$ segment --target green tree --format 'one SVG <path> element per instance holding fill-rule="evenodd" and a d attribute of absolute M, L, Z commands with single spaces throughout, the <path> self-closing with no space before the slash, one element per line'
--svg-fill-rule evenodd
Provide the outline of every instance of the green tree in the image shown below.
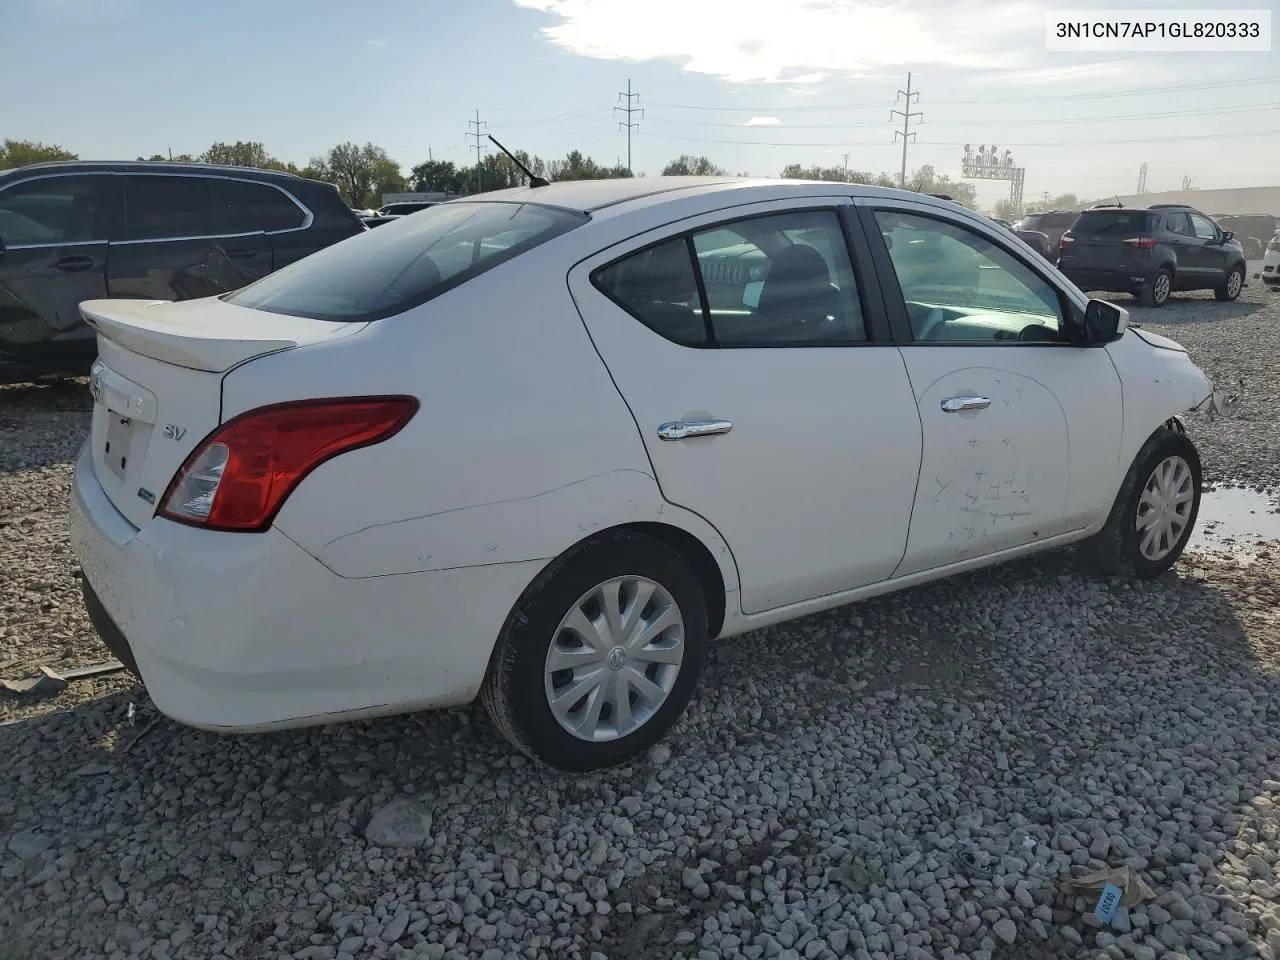
<path fill-rule="evenodd" d="M 360 146 L 352 142 L 345 142 L 330 149 L 325 156 L 313 158 L 310 165 L 314 178 L 334 183 L 348 204 L 358 209 L 379 201 L 382 192 L 399 192 L 403 187 L 404 181 L 398 165 L 389 157 L 384 149 L 370 143 Z"/>
<path fill-rule="evenodd" d="M 203 163 L 273 169 L 285 169 L 285 164 L 270 156 L 261 142 L 250 142 L 238 141 L 233 144 L 222 142 L 215 142 L 201 155 L 200 159 Z"/>
<path fill-rule="evenodd" d="M 906 189 L 917 192 L 946 194 L 959 203 L 972 209 L 976 204 L 976 189 L 974 185 L 960 180 L 952 180 L 947 174 L 938 174 L 932 165 L 923 165 L 907 177 Z"/>
<path fill-rule="evenodd" d="M 71 160 L 77 160 L 78 156 L 57 145 L 49 145 L 33 141 L 20 141 L 6 138 L 0 146 L 0 169 L 12 169 L 36 163 Z"/>
<path fill-rule="evenodd" d="M 994 208 L 994 214 L 995 218 L 1005 220 L 1011 223 L 1019 218 L 1020 212 L 1011 199 L 1003 198 L 995 203 Z"/>
<path fill-rule="evenodd" d="M 407 180 L 414 190 L 420 192 L 453 192 L 456 188 L 457 167 L 453 162 L 429 160 L 413 167 Z"/>
<path fill-rule="evenodd" d="M 1054 197 L 1048 201 L 1038 201 L 1027 205 L 1027 213 L 1033 213 L 1044 212 L 1054 210 L 1079 211 L 1085 206 L 1074 193 L 1068 193 Z"/>
<path fill-rule="evenodd" d="M 818 166 L 804 167 L 799 164 L 790 164 L 782 170 L 780 176 L 785 179 L 817 180 L 830 182 L 853 183 L 882 186 L 895 186 L 896 182 L 887 173 L 875 174 L 868 171 L 853 170 L 842 167 L 822 167 Z"/>
<path fill-rule="evenodd" d="M 631 177 L 631 173 L 625 166 L 618 164 L 612 167 L 606 167 L 577 150 L 573 150 L 562 160 L 554 160 L 547 164 L 546 175 L 550 180 L 559 181 L 617 178 Z"/>
<path fill-rule="evenodd" d="M 679 157 L 666 165 L 662 171 L 662 176 L 726 176 L 726 170 L 716 165 L 706 156 L 695 157 L 687 154 Z"/>
<path fill-rule="evenodd" d="M 198 158 L 188 154 L 180 154 L 171 156 L 167 154 L 154 154 L 149 157 L 138 157 L 138 161 L 159 162 L 175 162 L 186 163 L 201 162 Z"/>

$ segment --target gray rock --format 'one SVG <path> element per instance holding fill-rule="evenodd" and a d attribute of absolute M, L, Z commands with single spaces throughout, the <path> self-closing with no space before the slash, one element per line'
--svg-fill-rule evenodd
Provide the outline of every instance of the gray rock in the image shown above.
<path fill-rule="evenodd" d="M 123 902 L 125 898 L 125 892 L 119 883 L 112 878 L 106 876 L 101 883 L 101 891 L 103 896 L 107 903 L 116 904 Z"/>
<path fill-rule="evenodd" d="M 28 860 L 36 858 L 53 846 L 54 840 L 47 836 L 33 832 L 18 832 L 9 837 L 7 846 L 11 853 L 23 860 Z"/>
<path fill-rule="evenodd" d="M 992 932 L 1002 941 L 1007 944 L 1013 944 L 1017 938 L 1017 927 L 1013 922 L 1006 917 L 996 921 L 992 926 Z"/>
<path fill-rule="evenodd" d="M 423 805 L 412 799 L 401 797 L 384 806 L 373 815 L 365 831 L 366 839 L 375 846 L 390 848 L 410 848 L 419 846 L 428 839 L 432 824 L 432 815 Z"/>

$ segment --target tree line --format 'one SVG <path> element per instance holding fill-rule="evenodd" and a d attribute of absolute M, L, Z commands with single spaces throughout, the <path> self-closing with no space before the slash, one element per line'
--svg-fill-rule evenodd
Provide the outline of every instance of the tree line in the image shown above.
<path fill-rule="evenodd" d="M 382 194 L 405 192 L 440 192 L 455 195 L 467 195 L 523 185 L 528 178 L 510 158 L 501 153 L 490 153 L 471 166 L 432 158 L 410 168 L 407 174 L 379 145 L 348 142 L 338 144 L 301 167 L 272 156 L 260 141 L 216 142 L 200 154 L 154 154 L 137 160 L 224 164 L 278 170 L 335 184 L 348 204 L 358 209 L 379 205 Z M 631 177 L 633 173 L 621 164 L 605 165 L 575 149 L 561 159 L 547 159 L 518 150 L 514 154 L 533 174 L 555 181 Z M 789 165 L 780 170 L 780 177 L 897 187 L 900 180 L 890 174 L 832 167 Z M 938 173 L 933 166 L 924 165 L 908 175 L 904 188 L 912 191 L 945 194 L 968 207 L 976 207 L 975 185 Z M 0 171 L 39 162 L 79 159 L 77 155 L 57 145 L 7 139 L 0 145 Z M 662 167 L 663 176 L 724 176 L 728 172 L 705 156 L 682 155 Z"/>

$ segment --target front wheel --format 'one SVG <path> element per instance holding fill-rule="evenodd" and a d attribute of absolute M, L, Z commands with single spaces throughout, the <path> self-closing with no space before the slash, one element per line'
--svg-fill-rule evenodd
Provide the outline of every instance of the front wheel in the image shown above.
<path fill-rule="evenodd" d="M 499 638 L 480 696 L 494 724 L 515 747 L 542 763 L 567 771 L 588 771 L 625 763 L 657 742 L 672 727 L 690 701 L 705 659 L 708 642 L 707 606 L 698 579 L 686 561 L 674 550 L 649 536 L 619 530 L 585 542 L 551 564 L 518 602 Z"/>
<path fill-rule="evenodd" d="M 1197 519 L 1202 489 L 1201 462 L 1195 445 L 1182 433 L 1163 426 L 1143 445 L 1123 483 L 1104 528 L 1083 546 L 1095 567 L 1108 574 L 1129 576 L 1145 579 L 1157 576 L 1171 568 L 1185 548 Z"/>
<path fill-rule="evenodd" d="M 1219 301 L 1228 302 L 1236 300 L 1241 292 L 1244 280 L 1244 267 L 1237 264 L 1227 276 L 1222 285 L 1215 289 L 1215 298 Z"/>

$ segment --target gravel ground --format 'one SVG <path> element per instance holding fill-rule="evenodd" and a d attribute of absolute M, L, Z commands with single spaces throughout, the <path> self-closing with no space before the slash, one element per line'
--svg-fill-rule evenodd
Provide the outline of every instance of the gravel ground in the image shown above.
<path fill-rule="evenodd" d="M 1170 575 L 1146 585 L 1092 578 L 1069 550 L 761 631 L 714 650 L 696 702 L 674 736 L 633 767 L 582 778 L 540 771 L 512 754 L 476 708 L 256 737 L 219 737 L 159 719 L 142 690 L 123 675 L 82 682 L 47 700 L 1 699 L 0 758 L 0 960 L 115 958 L 603 958 L 716 957 L 1227 958 L 1280 955 L 1280 549 L 1240 555 L 1191 551 Z M 83 615 L 64 519 L 71 461 L 88 425 L 83 385 L 64 389 L 0 388 L 0 662 L 18 660 L 0 675 L 19 676 L 39 663 L 69 668 L 105 658 Z M 1269 414 L 1280 388 L 1280 299 L 1253 285 L 1237 305 L 1189 295 L 1134 319 L 1184 342 L 1217 380 L 1243 380 L 1244 410 L 1230 421 L 1190 423 L 1212 478 L 1272 487 L 1280 474 L 1280 438 Z M 1156 896 L 1102 924 L 1065 881 L 1099 867 L 1135 867 Z M 410 809 L 387 828 L 380 815 L 393 800 Z"/>

